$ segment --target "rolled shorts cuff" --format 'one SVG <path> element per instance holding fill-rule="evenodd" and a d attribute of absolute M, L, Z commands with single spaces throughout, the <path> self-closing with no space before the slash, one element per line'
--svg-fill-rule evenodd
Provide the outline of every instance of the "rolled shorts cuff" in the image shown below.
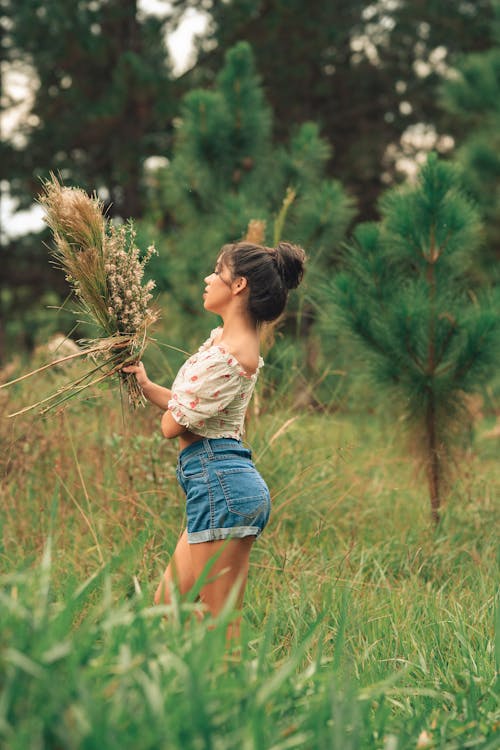
<path fill-rule="evenodd" d="M 209 529 L 195 532 L 188 532 L 187 537 L 190 544 L 202 543 L 209 541 L 224 540 L 230 538 L 243 538 L 249 536 L 259 536 L 262 530 L 262 529 L 257 526 L 233 526 L 233 527 Z"/>

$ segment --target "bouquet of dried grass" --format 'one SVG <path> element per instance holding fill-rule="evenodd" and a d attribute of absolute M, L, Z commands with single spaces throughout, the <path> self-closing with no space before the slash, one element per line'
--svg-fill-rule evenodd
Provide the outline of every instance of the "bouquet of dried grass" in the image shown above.
<path fill-rule="evenodd" d="M 64 187 L 52 173 L 51 179 L 44 182 L 39 202 L 45 208 L 45 220 L 53 233 L 55 245 L 53 252 L 56 264 L 64 271 L 79 304 L 80 312 L 97 328 L 97 337 L 83 341 L 81 352 L 55 361 L 6 385 L 16 382 L 49 367 L 79 356 L 90 356 L 94 362 L 91 369 L 44 400 L 22 410 L 40 407 L 43 413 L 96 384 L 117 373 L 125 384 L 130 405 L 135 408 L 146 401 L 134 375 L 121 372 L 122 367 L 140 359 L 146 346 L 148 328 L 158 319 L 158 313 L 149 306 L 155 282 L 143 280 L 145 266 L 156 249 L 151 245 L 142 258 L 135 244 L 136 233 L 131 222 L 116 227 L 103 215 L 103 204 L 96 196 L 90 197 L 82 189 Z"/>

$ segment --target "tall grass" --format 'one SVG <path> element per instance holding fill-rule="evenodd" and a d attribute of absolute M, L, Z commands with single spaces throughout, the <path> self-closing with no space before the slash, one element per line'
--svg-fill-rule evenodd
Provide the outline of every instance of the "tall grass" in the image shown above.
<path fill-rule="evenodd" d="M 110 390 L 46 421 L 0 420 L 2 478 L 0 504 L 2 530 L 0 608 L 0 747 L 16 750 L 47 748 L 269 750 L 296 748 L 335 750 L 426 748 L 492 750 L 499 747 L 498 657 L 500 642 L 497 590 L 498 518 L 500 474 L 495 443 L 478 439 L 466 455 L 467 470 L 455 487 L 439 528 L 433 531 L 428 518 L 425 483 L 399 449 L 399 436 L 386 433 L 381 415 L 294 415 L 281 409 L 250 418 L 247 440 L 273 492 L 272 522 L 254 549 L 244 612 L 241 651 L 228 649 L 225 642 L 227 612 L 210 628 L 193 617 L 194 601 L 176 599 L 169 608 L 152 607 L 152 591 L 184 524 L 183 499 L 175 481 L 176 445 L 159 438 L 159 414 L 152 408 L 127 419 Z M 26 399 L 26 393 L 15 392 L 9 398 Z M 1 409 L 13 411 L 5 396 Z"/>

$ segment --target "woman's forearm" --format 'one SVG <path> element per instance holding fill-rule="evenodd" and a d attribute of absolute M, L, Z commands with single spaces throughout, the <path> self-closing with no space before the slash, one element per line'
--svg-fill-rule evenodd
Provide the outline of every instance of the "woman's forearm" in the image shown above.
<path fill-rule="evenodd" d="M 168 403 L 171 398 L 171 390 L 165 387 L 159 385 L 149 380 L 146 384 L 142 385 L 142 389 L 146 398 L 152 403 L 165 411 L 168 407 Z"/>

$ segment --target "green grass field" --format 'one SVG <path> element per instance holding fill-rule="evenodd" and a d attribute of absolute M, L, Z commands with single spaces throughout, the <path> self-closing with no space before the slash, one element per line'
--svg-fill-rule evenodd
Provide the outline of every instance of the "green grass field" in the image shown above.
<path fill-rule="evenodd" d="M 153 591 L 184 524 L 183 499 L 175 481 L 176 445 L 160 438 L 158 413 L 152 408 L 124 418 L 115 393 L 105 392 L 97 402 L 81 403 L 45 420 L 30 416 L 1 421 L 0 747 L 10 750 L 164 750 L 288 750 L 294 748 L 345 750 L 423 748 L 492 750 L 500 747 L 499 667 L 500 633 L 497 585 L 500 468 L 497 440 L 480 439 L 488 419 L 478 425 L 472 448 L 462 456 L 461 477 L 454 482 L 440 528 L 431 527 L 426 483 L 403 448 L 401 437 L 380 414 L 314 414 L 295 417 L 284 409 L 250 419 L 247 438 L 274 497 L 272 521 L 254 548 L 244 611 L 241 653 L 225 649 L 226 612 L 211 629 L 196 620 L 193 601 L 176 601 L 168 610 L 151 606 Z M 30 399 L 31 393 L 15 390 L 10 396 L 0 391 L 2 414 Z"/>

